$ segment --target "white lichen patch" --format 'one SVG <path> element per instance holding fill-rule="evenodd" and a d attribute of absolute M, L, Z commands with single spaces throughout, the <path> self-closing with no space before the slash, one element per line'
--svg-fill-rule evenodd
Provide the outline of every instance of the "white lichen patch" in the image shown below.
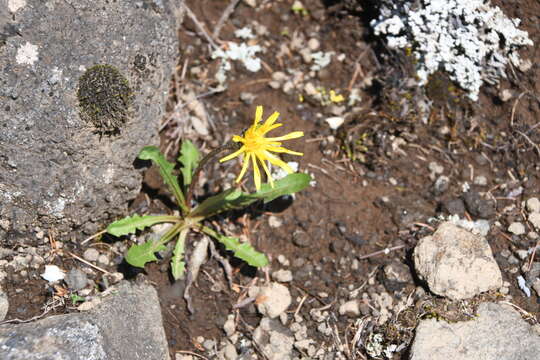
<path fill-rule="evenodd" d="M 216 78 L 220 84 L 225 84 L 227 77 L 226 73 L 231 69 L 231 60 L 242 62 L 246 69 L 251 72 L 258 72 L 261 68 L 261 60 L 255 55 L 263 50 L 259 45 L 254 45 L 250 46 L 245 43 L 238 44 L 234 42 L 228 42 L 228 49 L 225 50 L 221 49 L 214 51 L 211 55 L 213 59 L 221 59 L 221 63 L 217 73 L 216 74 Z"/>
<path fill-rule="evenodd" d="M 20 47 L 17 51 L 16 58 L 16 62 L 19 64 L 33 65 L 38 59 L 38 46 L 32 44 L 28 42 L 25 43 L 25 44 Z"/>
<path fill-rule="evenodd" d="M 482 0 L 422 0 L 414 7 L 413 2 L 393 3 L 382 7 L 379 19 L 372 21 L 375 34 L 385 36 L 389 47 L 410 49 L 417 62 L 417 73 L 421 86 L 427 83 L 429 75 L 442 69 L 449 74 L 450 78 L 467 91 L 471 100 L 477 100 L 480 87 L 483 83 L 496 84 L 501 77 L 505 77 L 505 67 L 509 63 L 519 67 L 522 62 L 517 51 L 520 47 L 533 44 L 526 32 L 518 29 L 520 19 L 508 19 L 499 7 L 490 7 L 489 2 Z"/>
<path fill-rule="evenodd" d="M 10 12 L 14 13 L 20 9 L 26 6 L 26 0 L 8 0 L 8 8 Z"/>

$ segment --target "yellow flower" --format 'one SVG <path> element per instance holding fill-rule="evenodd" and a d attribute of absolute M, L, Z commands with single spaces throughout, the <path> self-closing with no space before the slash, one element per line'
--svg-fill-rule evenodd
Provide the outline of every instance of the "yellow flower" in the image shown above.
<path fill-rule="evenodd" d="M 258 165 L 261 164 L 272 187 L 274 186 L 273 179 L 265 161 L 280 167 L 289 173 L 294 172 L 290 166 L 270 152 L 281 153 L 286 153 L 294 155 L 302 156 L 302 153 L 289 150 L 281 146 L 281 141 L 298 138 L 305 134 L 301 131 L 295 131 L 285 135 L 277 137 L 264 137 L 268 132 L 281 126 L 281 123 L 275 123 L 279 116 L 279 112 L 274 112 L 262 125 L 261 123 L 263 112 L 263 106 L 257 106 L 253 124 L 242 136 L 234 135 L 232 141 L 242 143 L 241 148 L 235 152 L 219 160 L 221 162 L 230 160 L 238 156 L 242 155 L 243 166 L 235 182 L 239 182 L 246 172 L 250 162 L 253 164 L 255 186 L 258 192 L 261 186 L 261 173 Z"/>
<path fill-rule="evenodd" d="M 334 90 L 331 90 L 330 93 L 330 101 L 336 103 L 338 103 L 344 101 L 345 99 L 342 95 L 338 95 Z"/>

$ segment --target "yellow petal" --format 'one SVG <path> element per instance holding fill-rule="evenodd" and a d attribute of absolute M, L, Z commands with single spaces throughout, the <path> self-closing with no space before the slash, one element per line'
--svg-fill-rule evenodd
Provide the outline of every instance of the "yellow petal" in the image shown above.
<path fill-rule="evenodd" d="M 254 178 L 255 186 L 257 191 L 260 189 L 261 185 L 261 176 L 260 171 L 258 167 L 256 156 L 253 155 L 252 157 L 252 161 L 254 170 Z"/>
<path fill-rule="evenodd" d="M 269 162 L 272 164 L 280 167 L 289 173 L 293 173 L 294 172 L 292 168 L 289 165 L 270 153 L 269 153 L 265 151 L 265 155 Z"/>
<path fill-rule="evenodd" d="M 236 179 L 236 181 L 238 184 L 246 172 L 249 164 L 249 160 L 252 155 L 251 153 L 246 153 L 246 154 L 243 159 L 243 165 L 241 171 Z"/>
<path fill-rule="evenodd" d="M 256 112 L 254 120 L 253 126 L 256 126 L 262 119 L 263 111 L 263 107 L 261 106 L 257 106 L 256 108 Z"/>
<path fill-rule="evenodd" d="M 240 149 L 235 152 L 231 154 L 226 156 L 219 160 L 219 162 L 224 162 L 232 159 L 238 156 L 245 151 L 245 147 L 243 145 Z"/>
<path fill-rule="evenodd" d="M 272 188 L 274 188 L 274 183 L 273 178 L 265 162 L 260 158 L 262 166 L 267 176 L 267 178 Z"/>
<path fill-rule="evenodd" d="M 270 115 L 266 121 L 265 121 L 264 125 L 266 126 L 270 126 L 275 123 L 275 122 L 279 117 L 280 113 L 278 112 L 274 112 L 271 116 Z"/>
<path fill-rule="evenodd" d="M 264 134 L 273 130 L 277 128 L 282 126 L 284 124 L 278 123 L 277 124 L 270 125 L 272 126 L 263 125 L 262 129 L 263 133 Z"/>
<path fill-rule="evenodd" d="M 273 141 L 277 141 L 288 140 L 298 138 L 304 136 L 304 135 L 303 131 L 295 131 L 288 134 L 278 137 L 265 138 L 267 139 L 265 140 Z"/>
<path fill-rule="evenodd" d="M 265 150 L 280 153 L 285 153 L 293 155 L 302 156 L 303 156 L 303 153 L 290 150 L 283 147 L 269 147 Z"/>

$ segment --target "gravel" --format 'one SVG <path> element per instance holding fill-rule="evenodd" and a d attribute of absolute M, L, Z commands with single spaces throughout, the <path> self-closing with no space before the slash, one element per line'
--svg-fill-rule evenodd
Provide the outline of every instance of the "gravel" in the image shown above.
<path fill-rule="evenodd" d="M 67 274 L 64 280 L 68 286 L 69 289 L 76 291 L 80 290 L 86 287 L 88 280 L 86 273 L 85 273 L 81 270 L 76 268 L 72 268 Z"/>
<path fill-rule="evenodd" d="M 90 249 L 85 250 L 83 254 L 83 258 L 88 261 L 93 262 L 97 261 L 100 254 L 99 254 L 98 250 L 97 250 L 93 248 L 88 248 Z"/>

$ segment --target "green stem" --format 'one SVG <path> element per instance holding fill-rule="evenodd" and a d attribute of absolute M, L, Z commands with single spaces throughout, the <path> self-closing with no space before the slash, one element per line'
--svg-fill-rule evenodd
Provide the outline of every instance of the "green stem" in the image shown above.
<path fill-rule="evenodd" d="M 200 173 L 208 161 L 222 152 L 226 150 L 234 150 L 238 148 L 238 144 L 237 144 L 231 140 L 224 145 L 213 150 L 204 157 L 199 163 L 195 171 L 190 185 L 188 191 L 186 198 L 186 205 L 190 206 L 195 184 L 197 184 Z"/>

